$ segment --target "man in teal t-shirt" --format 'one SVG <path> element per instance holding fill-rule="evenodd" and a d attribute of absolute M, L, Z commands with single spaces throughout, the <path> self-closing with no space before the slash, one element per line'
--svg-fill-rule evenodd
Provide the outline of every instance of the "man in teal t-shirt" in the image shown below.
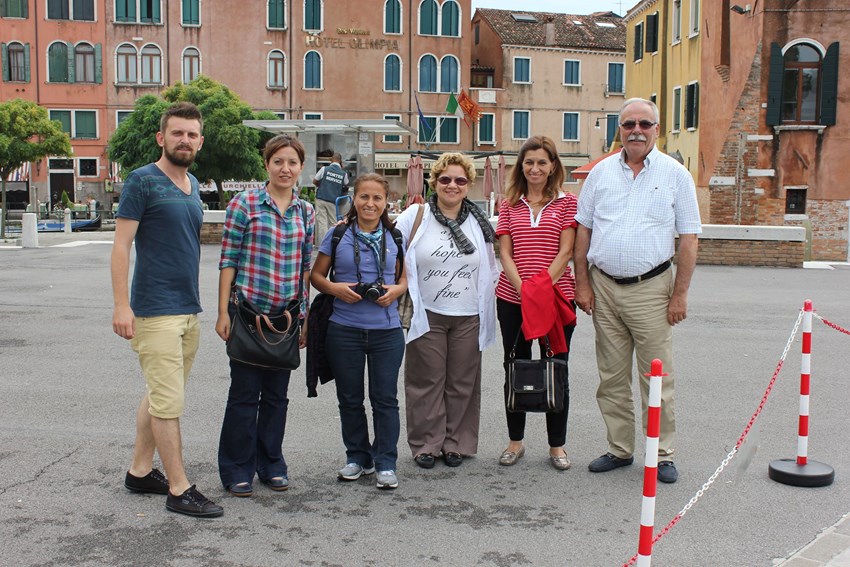
<path fill-rule="evenodd" d="M 184 102 L 173 105 L 163 114 L 156 139 L 163 152 L 159 160 L 133 171 L 126 179 L 119 203 L 111 265 L 114 302 L 113 329 L 116 334 L 131 341 L 146 381 L 146 391 L 136 412 L 136 437 L 132 463 L 125 477 L 125 487 L 134 492 L 166 495 L 166 510 L 196 517 L 222 516 L 223 509 L 202 495 L 185 477 L 179 419 L 183 412 L 185 385 L 199 345 L 200 329 L 197 315 L 201 310 L 199 294 L 200 232 L 203 217 L 198 180 L 187 172 L 203 143 L 201 114 L 195 105 Z M 131 247 L 135 240 L 136 258 L 131 294 L 127 290 Z M 154 451 L 159 453 L 165 475 L 153 467 Z"/>

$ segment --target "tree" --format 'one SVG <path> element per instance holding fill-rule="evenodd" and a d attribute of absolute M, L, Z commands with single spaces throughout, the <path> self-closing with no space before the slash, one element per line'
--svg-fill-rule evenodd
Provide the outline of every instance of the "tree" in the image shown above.
<path fill-rule="evenodd" d="M 263 161 L 258 149 L 263 141 L 259 131 L 242 125 L 242 121 L 256 119 L 267 114 L 255 115 L 251 108 L 226 86 L 202 75 L 187 85 L 179 83 L 163 91 L 162 98 L 148 95 L 138 99 L 133 113 L 121 123 L 109 143 L 108 151 L 111 160 L 120 164 L 123 171 L 128 171 L 157 160 L 162 153 L 155 141 L 155 134 L 159 128 L 159 117 L 171 103 L 185 101 L 193 102 L 200 110 L 204 119 L 204 145 L 190 171 L 202 181 L 213 180 L 217 184 L 220 207 L 226 206 L 223 182 L 227 180 L 246 181 L 264 179 L 266 174 Z"/>
<path fill-rule="evenodd" d="M 0 217 L 0 239 L 5 237 L 7 209 L 6 202 L 6 182 L 11 174 L 25 163 L 38 161 L 47 156 L 70 156 L 72 152 L 69 136 L 63 131 L 59 122 L 50 120 L 47 110 L 32 102 L 19 99 L 14 99 L 0 104 L 0 184 L 2 184 L 2 197 L 0 203 L 3 213 Z"/>

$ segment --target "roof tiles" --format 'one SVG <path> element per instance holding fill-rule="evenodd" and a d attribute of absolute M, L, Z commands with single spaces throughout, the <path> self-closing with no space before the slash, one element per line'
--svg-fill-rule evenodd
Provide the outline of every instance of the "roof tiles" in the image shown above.
<path fill-rule="evenodd" d="M 544 47 L 576 48 L 609 50 L 626 52 L 626 25 L 620 17 L 611 12 L 599 12 L 589 15 L 576 15 L 542 12 L 532 12 L 479 8 L 475 13 L 488 22 L 499 36 L 504 44 Z M 554 25 L 554 36 L 550 42 L 546 42 L 546 24 L 550 20 Z M 534 16 L 536 22 L 522 22 L 515 19 L 512 14 L 524 14 Z"/>

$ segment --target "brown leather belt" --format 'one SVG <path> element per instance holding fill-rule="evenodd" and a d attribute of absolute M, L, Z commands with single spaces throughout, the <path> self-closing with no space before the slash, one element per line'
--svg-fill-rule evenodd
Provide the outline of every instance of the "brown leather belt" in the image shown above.
<path fill-rule="evenodd" d="M 601 270 L 599 270 L 602 274 L 609 278 L 619 285 L 627 285 L 637 283 L 648 280 L 663 273 L 673 265 L 670 259 L 642 275 L 630 277 L 620 278 L 612 276 Z"/>

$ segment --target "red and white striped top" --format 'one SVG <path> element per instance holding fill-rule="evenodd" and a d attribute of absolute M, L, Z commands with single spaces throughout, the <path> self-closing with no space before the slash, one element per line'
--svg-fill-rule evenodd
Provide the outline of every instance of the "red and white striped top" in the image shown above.
<path fill-rule="evenodd" d="M 540 212 L 537 219 L 533 219 L 531 207 L 523 196 L 513 207 L 503 206 L 500 210 L 496 231 L 497 236 L 511 235 L 513 248 L 513 258 L 522 281 L 529 279 L 542 270 L 547 269 L 558 254 L 561 234 L 566 229 L 576 227 L 577 197 L 570 193 L 565 193 L 546 205 Z M 513 286 L 502 271 L 496 289 L 496 297 L 518 305 L 520 300 Z M 556 283 L 566 298 L 572 300 L 575 295 L 575 281 L 570 266 Z"/>

